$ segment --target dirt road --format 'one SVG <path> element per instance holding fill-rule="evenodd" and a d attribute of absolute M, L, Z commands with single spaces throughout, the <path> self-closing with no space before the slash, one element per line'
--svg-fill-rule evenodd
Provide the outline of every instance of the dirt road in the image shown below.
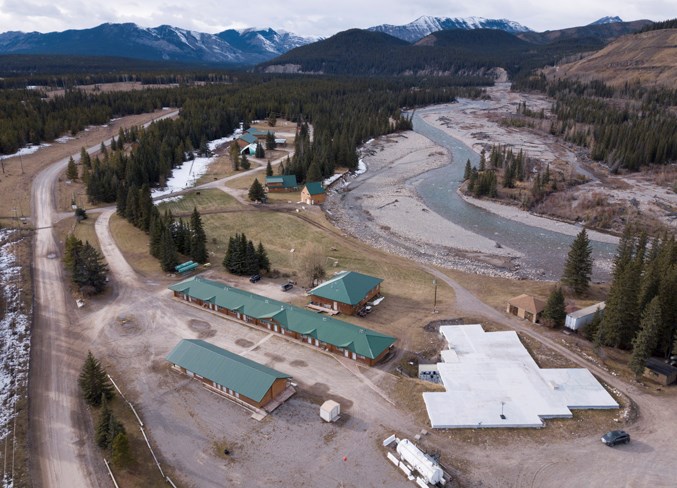
<path fill-rule="evenodd" d="M 36 230 L 33 267 L 35 288 L 35 321 L 32 334 L 31 364 L 29 385 L 31 464 L 35 486 L 60 488 L 64 487 L 85 488 L 100 486 L 96 472 L 101 463 L 98 453 L 87 448 L 91 443 L 85 438 L 83 407 L 77 387 L 77 376 L 88 345 L 73 328 L 69 308 L 66 303 L 67 297 L 59 248 L 52 226 L 56 219 L 55 189 L 59 174 L 66 168 L 68 157 L 52 164 L 38 174 L 34 180 L 32 188 L 33 213 Z M 177 112 L 162 113 L 156 119 L 176 116 Z M 90 153 L 97 152 L 99 144 L 88 149 Z M 79 152 L 72 155 L 75 160 L 79 160 Z"/>

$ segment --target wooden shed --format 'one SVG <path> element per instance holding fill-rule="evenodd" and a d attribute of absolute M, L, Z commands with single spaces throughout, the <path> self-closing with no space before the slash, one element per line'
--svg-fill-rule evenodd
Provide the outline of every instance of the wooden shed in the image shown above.
<path fill-rule="evenodd" d="M 198 339 L 183 339 L 166 357 L 167 361 L 171 363 L 173 368 L 187 375 L 196 379 L 212 390 L 236 400 L 261 409 L 267 404 L 284 393 L 288 386 L 290 376 L 206 342 Z"/>
<path fill-rule="evenodd" d="M 649 358 L 647 361 L 644 373 L 644 377 L 648 378 L 662 385 L 666 386 L 676 382 L 677 380 L 677 368 L 657 358 Z"/>
<path fill-rule="evenodd" d="M 301 192 L 301 201 L 309 205 L 318 205 L 324 203 L 326 199 L 326 193 L 324 188 L 321 182 L 307 182 Z"/>
<path fill-rule="evenodd" d="M 538 322 L 545 307 L 545 303 L 539 299 L 526 294 L 522 294 L 509 300 L 507 306 L 507 312 L 520 318 L 528 320 L 534 323 Z"/>

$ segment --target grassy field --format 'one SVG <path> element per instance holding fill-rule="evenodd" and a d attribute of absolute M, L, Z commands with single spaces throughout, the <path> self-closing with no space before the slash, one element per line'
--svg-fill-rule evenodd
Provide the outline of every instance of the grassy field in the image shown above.
<path fill-rule="evenodd" d="M 71 232 L 79 239 L 84 242 L 87 241 L 100 252 L 100 246 L 95 229 L 95 224 L 99 214 L 88 214 L 88 218 L 78 223 L 76 223 L 74 216 L 60 221 L 54 226 L 61 245 L 62 247 L 66 238 Z"/>
<path fill-rule="evenodd" d="M 190 215 L 195 207 L 201 214 L 205 214 L 216 211 L 233 210 L 242 207 L 235 199 L 222 191 L 217 189 L 209 189 L 193 192 L 187 194 L 178 201 L 165 203 L 160 203 L 158 207 L 162 215 L 166 209 L 170 209 L 175 216 L 183 216 Z"/>
<path fill-rule="evenodd" d="M 148 246 L 149 244 L 148 236 L 142 231 L 132 225 L 118 215 L 113 215 L 110 220 L 110 226 L 111 232 L 120 250 L 132 268 L 138 273 L 144 276 L 162 276 L 165 274 L 161 270 L 159 261 L 149 254 Z"/>

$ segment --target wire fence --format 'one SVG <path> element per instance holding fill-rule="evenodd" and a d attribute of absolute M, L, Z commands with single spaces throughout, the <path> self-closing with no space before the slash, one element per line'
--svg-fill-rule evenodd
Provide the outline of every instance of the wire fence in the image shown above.
<path fill-rule="evenodd" d="M 173 488 L 177 488 L 175 484 L 168 475 L 166 475 L 150 443 L 144 428 L 144 424 L 133 405 L 126 397 L 110 375 L 108 374 L 107 376 L 121 397 L 128 405 L 134 414 L 139 424 L 139 427 L 150 452 L 161 475 Z M 110 474 L 116 487 L 118 488 L 118 486 L 107 462 L 104 458 Z"/>

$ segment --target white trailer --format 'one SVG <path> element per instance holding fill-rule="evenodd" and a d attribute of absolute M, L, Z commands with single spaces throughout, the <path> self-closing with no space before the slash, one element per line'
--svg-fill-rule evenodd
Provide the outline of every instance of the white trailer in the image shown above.
<path fill-rule="evenodd" d="M 427 483 L 434 485 L 442 481 L 444 473 L 440 466 L 410 441 L 406 438 L 398 442 L 396 449 L 402 460 L 415 469 Z"/>
<path fill-rule="evenodd" d="M 590 323 L 593 319 L 598 310 L 603 317 L 605 306 L 605 302 L 598 303 L 566 315 L 565 326 L 570 329 L 575 331 L 581 329 Z"/>

